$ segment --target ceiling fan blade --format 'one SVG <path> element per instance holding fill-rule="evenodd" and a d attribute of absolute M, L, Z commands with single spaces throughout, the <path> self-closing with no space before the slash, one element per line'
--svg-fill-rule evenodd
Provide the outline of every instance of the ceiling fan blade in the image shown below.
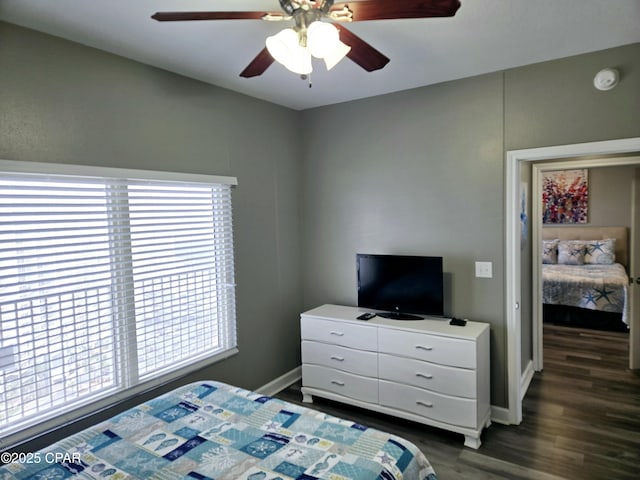
<path fill-rule="evenodd" d="M 366 0 L 358 2 L 347 2 L 335 3 L 329 12 L 336 12 L 345 8 L 352 12 L 353 15 L 351 21 L 416 18 L 445 17 L 454 16 L 460 5 L 459 0 L 396 0 L 392 1 L 384 0 Z"/>
<path fill-rule="evenodd" d="M 240 74 L 241 77 L 248 78 L 258 76 L 265 72 L 274 61 L 273 57 L 269 53 L 266 46 L 249 64 Z"/>
<path fill-rule="evenodd" d="M 266 15 L 279 16 L 283 13 L 254 12 L 232 11 L 210 12 L 204 11 L 206 12 L 158 12 L 150 17 L 160 22 L 169 21 L 180 21 L 203 20 L 234 20 L 257 19 L 262 19 Z"/>
<path fill-rule="evenodd" d="M 390 59 L 373 47 L 347 29 L 339 23 L 334 23 L 335 27 L 339 30 L 340 40 L 352 48 L 347 55 L 348 58 L 369 72 L 383 68 L 390 60 Z"/>

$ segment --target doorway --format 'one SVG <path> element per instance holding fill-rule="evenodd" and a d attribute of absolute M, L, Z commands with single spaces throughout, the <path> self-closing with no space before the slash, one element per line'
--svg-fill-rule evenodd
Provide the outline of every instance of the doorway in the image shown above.
<path fill-rule="evenodd" d="M 618 156 L 606 158 L 592 159 L 575 159 L 571 160 L 537 163 L 532 163 L 532 217 L 531 226 L 532 234 L 532 245 L 536 246 L 541 244 L 542 238 L 542 224 L 540 220 L 542 216 L 540 199 L 542 195 L 542 173 L 551 168 L 555 170 L 576 169 L 585 169 L 627 166 L 634 167 L 640 167 L 640 156 Z M 532 302 L 532 334 L 533 354 L 532 363 L 535 371 L 541 371 L 543 367 L 543 324 L 542 311 L 541 268 L 542 261 L 539 248 L 532 248 L 532 290 L 531 294 Z M 640 344 L 633 341 L 632 332 L 629 333 L 629 368 L 640 368 L 640 365 L 636 365 L 636 359 L 640 351 Z M 635 232 L 640 229 L 640 225 L 630 218 L 631 230 L 630 228 L 631 239 L 635 238 Z M 627 274 L 631 275 L 634 270 L 633 265 L 629 262 Z M 640 304 L 635 303 L 635 315 L 637 318 Z M 629 316 L 630 324 L 634 324 L 630 321 L 634 315 L 633 306 Z M 633 252 L 632 243 L 629 243 L 629 252 Z M 637 333 L 638 329 L 637 321 L 633 333 Z M 629 299 L 631 304 L 631 295 L 634 291 L 630 289 Z M 633 210 L 630 216 L 633 217 Z"/>
<path fill-rule="evenodd" d="M 506 423 L 519 424 L 522 420 L 522 402 L 523 392 L 527 387 L 522 385 L 523 374 L 521 353 L 522 335 L 531 335 L 532 332 L 521 332 L 521 314 L 520 310 L 522 295 L 520 243 L 521 239 L 520 212 L 520 186 L 522 162 L 536 162 L 555 159 L 574 159 L 636 154 L 640 153 L 640 138 L 623 139 L 570 145 L 565 145 L 510 151 L 506 152 L 505 171 L 505 312 L 507 332 L 507 360 L 508 406 L 506 417 L 501 419 Z M 638 328 L 632 328 L 630 335 L 634 342 L 639 340 Z M 633 360 L 637 362 L 637 355 Z"/>

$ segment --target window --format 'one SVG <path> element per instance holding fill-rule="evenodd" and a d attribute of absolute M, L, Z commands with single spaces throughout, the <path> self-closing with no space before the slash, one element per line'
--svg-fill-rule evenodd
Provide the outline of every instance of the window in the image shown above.
<path fill-rule="evenodd" d="M 215 358 L 235 353 L 235 297 L 231 199 L 232 178 L 51 165 L 0 161 L 0 427 L 0 438 L 19 440 L 19 434 L 54 417 L 69 419 L 67 412 L 99 407 L 100 398 L 104 405 L 174 378 Z M 83 174 L 49 174 L 41 172 L 61 169 Z M 16 171 L 28 167 L 32 172 Z"/>

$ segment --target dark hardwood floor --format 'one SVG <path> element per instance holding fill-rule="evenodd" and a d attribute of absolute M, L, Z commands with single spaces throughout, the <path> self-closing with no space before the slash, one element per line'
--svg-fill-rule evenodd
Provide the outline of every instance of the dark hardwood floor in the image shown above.
<path fill-rule="evenodd" d="M 634 480 L 640 478 L 640 372 L 628 370 L 628 334 L 544 325 L 544 371 L 535 374 L 523 403 L 523 422 L 517 426 L 507 426 L 494 423 L 482 434 L 482 446 L 477 450 L 463 447 L 463 436 L 315 397 L 313 408 L 402 436 L 416 444 L 425 454 L 434 467 L 440 480 L 467 479 L 515 480 L 522 479 L 551 480 L 555 479 L 582 480 L 597 479 Z M 276 396 L 287 401 L 301 404 L 300 384 L 295 384 Z"/>

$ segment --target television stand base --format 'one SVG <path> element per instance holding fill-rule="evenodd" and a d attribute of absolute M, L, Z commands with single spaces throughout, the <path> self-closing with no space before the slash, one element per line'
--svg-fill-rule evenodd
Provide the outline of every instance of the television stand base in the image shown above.
<path fill-rule="evenodd" d="M 378 316 L 389 319 L 402 320 L 423 320 L 423 317 L 415 315 L 402 313 L 392 312 L 381 312 L 376 314 Z"/>

